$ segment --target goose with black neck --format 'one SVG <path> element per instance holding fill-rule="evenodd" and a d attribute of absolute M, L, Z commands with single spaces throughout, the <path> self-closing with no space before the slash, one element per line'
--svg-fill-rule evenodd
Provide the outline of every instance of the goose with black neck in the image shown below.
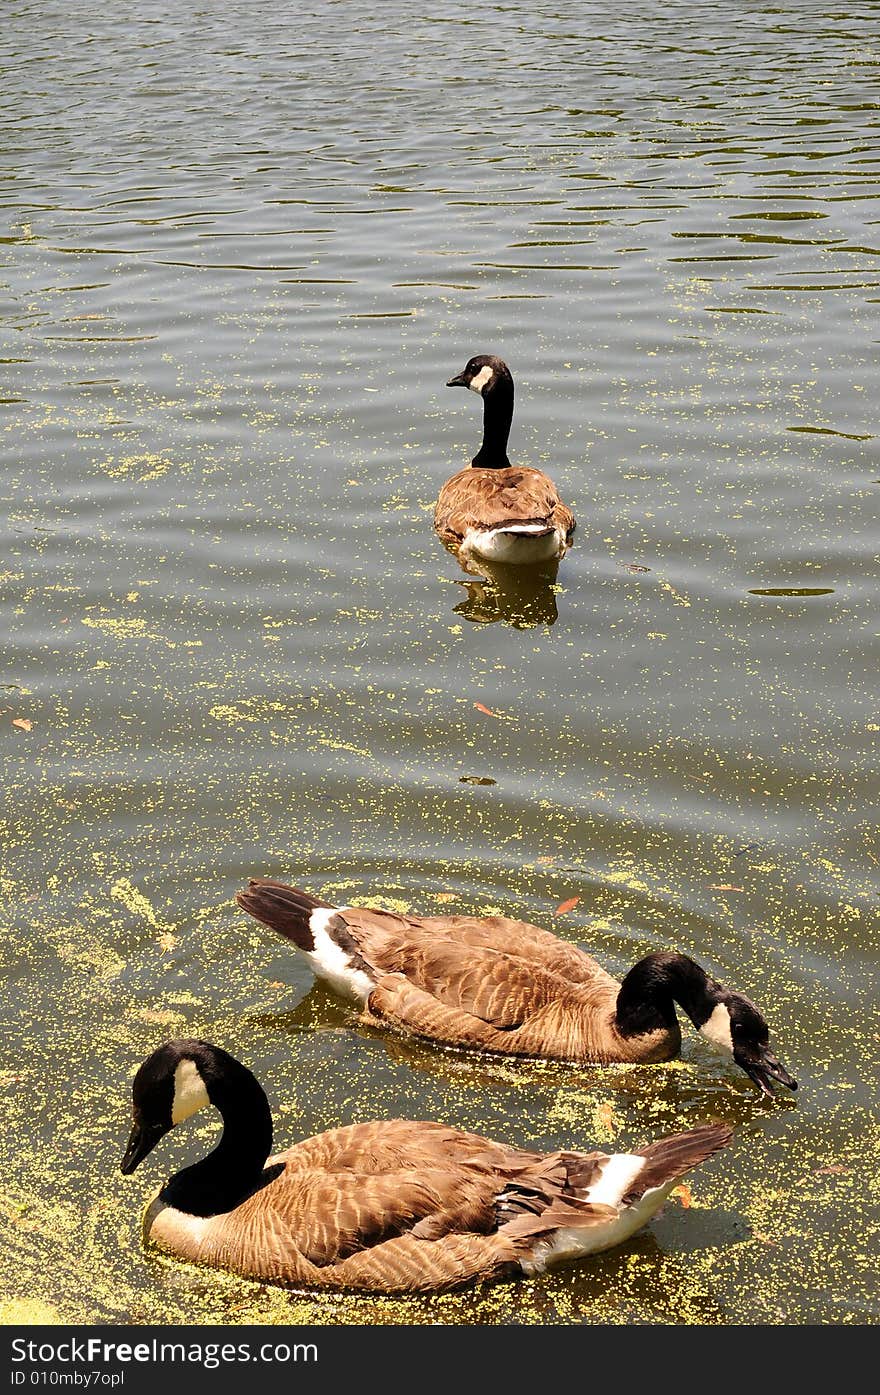
<path fill-rule="evenodd" d="M 440 491 L 434 515 L 435 528 L 445 544 L 457 552 L 465 566 L 473 557 L 508 564 L 533 564 L 561 558 L 568 549 L 575 527 L 574 516 L 561 500 L 553 481 L 539 469 L 511 465 L 506 451 L 514 409 L 514 382 L 507 364 L 495 355 L 478 355 L 470 359 L 463 371 L 446 382 L 449 387 L 466 387 L 483 399 L 483 440 L 470 466 L 450 478 Z"/>
<path fill-rule="evenodd" d="M 224 1121 L 221 1142 L 205 1160 L 173 1176 L 147 1209 L 143 1230 L 148 1242 L 186 1261 L 218 1267 L 265 1282 L 330 1289 L 409 1293 L 450 1289 L 475 1281 L 529 1274 L 621 1244 L 651 1219 L 682 1176 L 730 1143 L 731 1129 L 722 1122 L 708 1123 L 624 1153 L 540 1152 L 506 1145 L 438 1122 L 391 1119 L 334 1128 L 271 1158 L 272 1122 L 267 1098 L 253 1073 L 229 1054 L 204 1040 L 182 1039 L 162 1044 L 139 1068 L 132 1087 L 134 1126 L 121 1168 L 130 1175 L 171 1128 L 205 1106 L 214 1105 Z"/>
<path fill-rule="evenodd" d="M 768 1097 L 776 1084 L 796 1089 L 796 1083 L 771 1051 L 768 1026 L 760 1010 L 744 995 L 724 987 L 687 955 L 668 951 L 652 952 L 635 964 L 620 983 L 577 946 L 536 925 L 499 916 L 450 915 L 421 917 L 358 906 L 334 907 L 302 890 L 268 878 L 256 878 L 235 898 L 243 909 L 301 950 L 314 972 L 335 992 L 356 1004 L 367 1022 L 395 1027 L 442 1044 L 501 1053 L 585 1063 L 654 1063 L 678 1056 L 682 1037 L 675 1008 L 678 1004 L 710 1046 L 740 1067 Z"/>

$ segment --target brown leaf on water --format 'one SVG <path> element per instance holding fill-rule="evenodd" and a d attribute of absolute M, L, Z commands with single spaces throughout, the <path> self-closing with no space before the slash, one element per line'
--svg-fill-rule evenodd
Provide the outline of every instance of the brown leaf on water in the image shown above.
<path fill-rule="evenodd" d="M 594 1118 L 597 1125 L 609 1130 L 613 1130 L 616 1124 L 616 1119 L 613 1104 L 609 1101 L 604 1101 L 597 1105 L 594 1111 Z"/>
<path fill-rule="evenodd" d="M 439 892 L 434 895 L 436 900 L 445 903 L 455 901 L 455 893 L 449 892 Z"/>
<path fill-rule="evenodd" d="M 482 786 L 493 786 L 497 783 L 495 779 L 489 777 L 470 775 L 459 776 L 459 782 Z"/>
<path fill-rule="evenodd" d="M 692 1206 L 692 1193 L 688 1183 L 682 1183 L 673 1189 L 670 1195 L 678 1199 L 683 1208 L 687 1209 Z"/>
<path fill-rule="evenodd" d="M 719 892 L 745 892 L 743 887 L 730 884 L 711 884 L 710 889 Z"/>
<path fill-rule="evenodd" d="M 479 702 L 474 702 L 474 708 L 486 715 L 489 715 L 497 718 L 500 715 L 486 706 Z"/>
<path fill-rule="evenodd" d="M 832 1164 L 820 1168 L 814 1171 L 813 1176 L 817 1176 L 833 1174 L 839 1174 L 850 1175 L 852 1170 L 841 1164 Z"/>
<path fill-rule="evenodd" d="M 281 989 L 285 987 L 285 985 L 282 981 L 274 980 L 269 980 L 267 985 L 276 989 Z"/>
<path fill-rule="evenodd" d="M 556 859 L 550 855 L 541 855 L 536 860 L 537 863 L 541 865 L 552 865 Z"/>
<path fill-rule="evenodd" d="M 26 718 L 14 718 L 12 722 L 13 725 L 25 731 L 30 731 L 33 724 L 31 720 Z"/>
<path fill-rule="evenodd" d="M 567 913 L 574 909 L 579 904 L 581 897 L 575 896 L 559 904 L 554 912 L 554 916 L 559 916 Z"/>
<path fill-rule="evenodd" d="M 169 952 L 177 945 L 177 937 L 168 932 L 163 932 L 158 937 L 158 943 L 163 953 Z"/>
<path fill-rule="evenodd" d="M 650 568 L 640 564 L 632 563 L 623 563 L 622 565 L 629 571 L 635 573 L 646 573 L 650 571 Z"/>

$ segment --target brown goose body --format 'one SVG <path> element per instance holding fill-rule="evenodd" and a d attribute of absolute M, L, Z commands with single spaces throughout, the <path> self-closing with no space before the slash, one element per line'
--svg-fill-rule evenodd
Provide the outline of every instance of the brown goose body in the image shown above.
<path fill-rule="evenodd" d="M 402 1120 L 376 1121 L 331 1130 L 266 1159 L 261 1170 L 248 1173 L 248 1133 L 260 1130 L 269 1107 L 258 1084 L 245 1068 L 206 1042 L 170 1042 L 147 1061 L 135 1081 L 135 1126 L 122 1169 L 131 1172 L 173 1122 L 162 1114 L 177 1103 L 181 1080 L 190 1094 L 202 1082 L 201 1104 L 215 1103 L 224 1117 L 224 1134 L 216 1153 L 172 1179 L 148 1208 L 144 1229 L 148 1242 L 183 1259 L 225 1269 L 266 1282 L 308 1287 L 412 1293 L 454 1288 L 474 1281 L 530 1273 L 619 1244 L 648 1221 L 684 1173 L 730 1142 L 730 1128 L 714 1123 L 655 1142 L 632 1153 L 541 1152 L 515 1148 L 440 1123 Z M 213 1161 L 228 1174 L 241 1169 L 240 1196 L 223 1210 L 203 1200 L 215 1184 L 208 1176 Z M 247 1109 L 235 1099 L 222 1075 L 228 1061 L 249 1100 Z M 242 1130 L 245 1157 L 232 1157 L 236 1129 Z M 154 1068 L 163 1053 L 168 1058 L 164 1081 Z M 138 1082 L 145 1069 L 153 1077 L 146 1090 Z"/>
<path fill-rule="evenodd" d="M 616 1062 L 662 1061 L 676 1056 L 682 1040 L 677 1022 L 627 1039 L 614 1024 L 620 984 L 583 950 L 532 924 L 497 916 L 480 918 L 463 916 L 416 917 L 357 907 L 334 908 L 330 917 L 320 916 L 322 904 L 293 888 L 266 880 L 255 880 L 236 899 L 246 911 L 301 947 L 321 978 L 329 956 L 321 953 L 321 930 L 310 919 L 317 906 L 322 930 L 345 953 L 349 944 L 369 978 L 347 986 L 331 982 L 331 986 L 360 1005 L 366 1020 L 399 1027 L 440 1043 L 503 1053 L 569 1061 Z"/>
<path fill-rule="evenodd" d="M 335 908 L 301 890 L 270 879 L 253 879 L 236 900 L 244 910 L 296 945 L 316 972 L 333 990 L 359 1006 L 366 1021 L 396 1027 L 439 1043 L 506 1054 L 579 1062 L 651 1063 L 675 1058 L 681 1048 L 681 1032 L 673 1004 L 677 1001 L 708 1040 L 753 1073 L 745 1047 L 754 1052 L 756 1066 L 784 1083 L 794 1084 L 769 1050 L 767 1025 L 750 1000 L 721 987 L 687 956 L 668 953 L 648 955 L 619 983 L 582 949 L 528 922 L 500 917 L 402 915 L 360 907 Z M 754 1036 L 754 1042 L 732 1038 L 741 1018 Z M 768 1093 L 769 1082 L 756 1080 Z"/>
<path fill-rule="evenodd" d="M 470 466 L 457 473 L 442 486 L 435 509 L 434 527 L 445 544 L 457 551 L 465 566 L 473 556 L 504 563 L 539 563 L 561 558 L 569 546 L 575 527 L 574 516 L 561 500 L 553 481 L 539 469 L 511 466 L 506 450 L 513 412 L 514 388 L 511 373 L 503 360 L 488 354 L 470 359 L 464 371 L 446 385 L 467 387 L 481 396 L 484 406 L 483 441 Z"/>
<path fill-rule="evenodd" d="M 520 548 L 540 549 L 547 559 L 563 556 L 568 547 L 575 527 L 574 515 L 562 502 L 553 481 L 540 470 L 517 466 L 500 469 L 486 469 L 470 466 L 453 476 L 441 489 L 435 509 L 434 526 L 444 543 L 455 548 L 467 547 L 482 556 L 503 561 Z"/>

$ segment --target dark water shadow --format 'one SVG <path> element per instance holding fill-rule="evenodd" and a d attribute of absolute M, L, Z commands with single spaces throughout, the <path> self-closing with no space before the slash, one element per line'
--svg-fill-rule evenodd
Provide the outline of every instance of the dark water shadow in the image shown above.
<path fill-rule="evenodd" d="M 316 980 L 300 1000 L 287 1010 L 283 1005 L 276 1009 L 254 1012 L 250 1019 L 263 1028 L 292 1036 L 323 1031 L 340 1031 L 351 1025 L 353 1016 L 352 1008 L 331 992 L 324 984 Z M 303 990 L 291 984 L 291 996 Z"/>
<path fill-rule="evenodd" d="M 753 588 L 749 590 L 749 594 L 758 596 L 792 598 L 798 599 L 829 595 L 834 593 L 834 588 L 816 587 L 771 587 L 769 588 Z"/>

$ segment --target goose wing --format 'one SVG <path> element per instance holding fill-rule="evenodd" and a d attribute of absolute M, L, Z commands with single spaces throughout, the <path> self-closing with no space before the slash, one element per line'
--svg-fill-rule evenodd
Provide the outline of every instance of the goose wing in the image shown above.
<path fill-rule="evenodd" d="M 468 467 L 451 478 L 442 488 L 435 508 L 434 525 L 445 541 L 459 543 L 470 530 L 482 531 L 522 524 L 536 524 L 561 528 L 567 537 L 575 527 L 574 517 L 562 502 L 554 484 L 543 472 L 526 467 L 511 467 L 503 469 L 487 469 Z"/>
<path fill-rule="evenodd" d="M 620 986 L 582 951 L 529 924 L 496 917 L 483 919 L 463 917 L 409 918 L 356 908 L 340 912 L 361 952 L 377 972 L 377 981 L 368 999 L 366 1018 L 384 1019 L 426 1038 L 461 1046 L 572 1059 L 587 1053 L 601 1060 L 607 1049 L 602 1035 Z"/>
<path fill-rule="evenodd" d="M 353 936 L 364 959 L 378 971 L 402 973 L 425 988 L 428 984 L 422 962 L 443 973 L 442 961 L 460 962 L 463 948 L 473 963 L 479 960 L 481 950 L 504 956 L 505 962 L 516 961 L 571 984 L 590 985 L 599 984 L 616 992 L 620 986 L 589 954 L 554 934 L 527 922 L 498 916 L 474 917 L 456 915 L 432 917 L 407 916 L 360 907 L 346 907 L 338 912 Z"/>

